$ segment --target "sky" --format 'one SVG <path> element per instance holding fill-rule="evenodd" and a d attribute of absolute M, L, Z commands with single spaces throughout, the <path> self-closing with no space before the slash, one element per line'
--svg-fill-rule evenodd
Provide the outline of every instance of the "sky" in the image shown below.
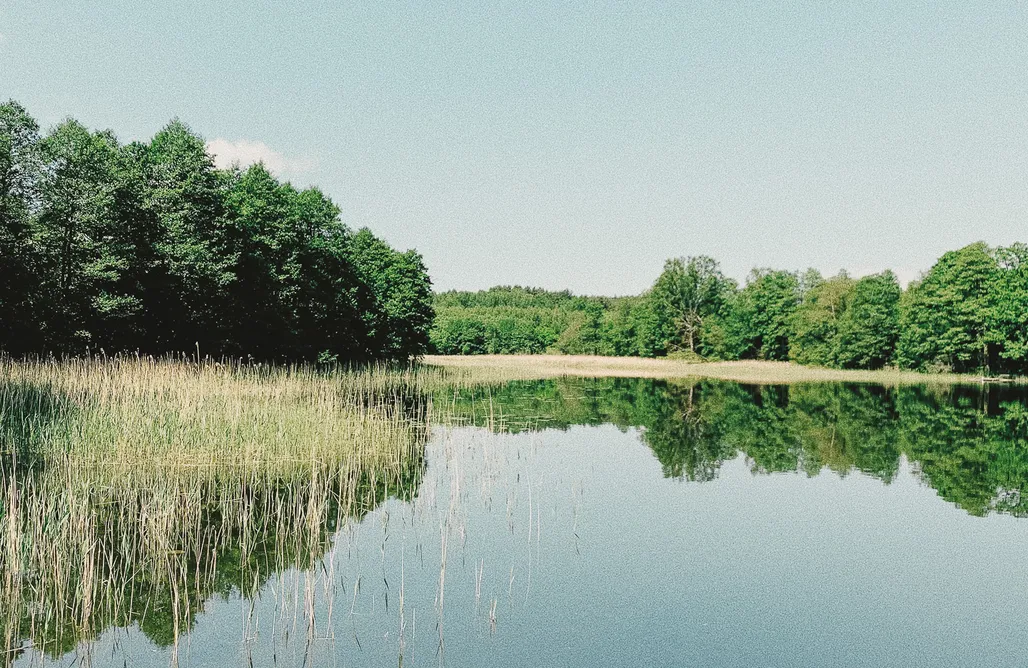
<path fill-rule="evenodd" d="M 70 116 L 96 129 L 113 129 L 122 140 L 147 139 L 175 116 L 190 124 L 222 162 L 263 160 L 277 175 L 298 185 L 317 185 L 337 203 L 351 228 L 369 227 L 396 247 L 421 251 L 437 289 L 479 289 L 499 284 L 531 285 L 586 294 L 636 294 L 650 286 L 668 257 L 706 254 L 717 258 L 726 274 L 742 280 L 753 266 L 867 274 L 891 267 L 906 282 L 929 268 L 942 253 L 978 240 L 1001 246 L 1028 238 L 1028 5 L 1012 1 L 692 2 L 686 1 L 344 2 L 0 0 L 0 99 L 16 98 L 47 128 Z"/>

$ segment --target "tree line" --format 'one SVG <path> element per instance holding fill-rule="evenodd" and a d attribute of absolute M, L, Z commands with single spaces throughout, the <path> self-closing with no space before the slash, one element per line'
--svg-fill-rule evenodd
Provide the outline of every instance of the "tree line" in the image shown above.
<path fill-rule="evenodd" d="M 516 286 L 501 286 L 478 292 L 449 291 L 437 294 L 434 301 L 436 320 L 431 333 L 432 349 L 443 354 L 508 354 L 558 352 L 568 354 L 617 354 L 608 350 L 610 338 L 605 331 L 604 320 L 617 300 L 575 296 L 567 291 L 554 292 Z"/>
<path fill-rule="evenodd" d="M 339 208 L 317 188 L 300 189 L 278 180 L 260 163 L 247 168 L 217 169 L 201 137 L 179 120 L 172 121 L 147 142 L 120 143 L 112 131 L 92 131 L 70 118 L 43 135 L 36 121 L 14 100 L 0 106 L 0 350 L 13 354 L 78 354 L 86 352 L 199 353 L 260 359 L 314 359 L 348 361 L 410 358 L 424 353 L 433 316 L 431 284 L 420 254 L 396 251 L 366 228 L 353 233 L 341 220 Z"/>
<path fill-rule="evenodd" d="M 640 296 L 618 298 L 583 297 L 518 287 L 503 287 L 475 293 L 450 292 L 436 295 L 437 320 L 430 336 L 434 350 L 447 354 L 560 352 L 608 355 L 669 356 L 725 360 L 751 359 L 791 360 L 804 364 L 839 368 L 876 369 L 892 366 L 934 372 L 1028 373 L 1028 244 L 994 248 L 980 242 L 944 254 L 933 267 L 904 290 L 891 270 L 855 279 L 844 272 L 827 278 L 815 270 L 801 272 L 756 268 L 742 286 L 722 272 L 716 259 L 702 256 L 669 259 L 652 287 Z"/>

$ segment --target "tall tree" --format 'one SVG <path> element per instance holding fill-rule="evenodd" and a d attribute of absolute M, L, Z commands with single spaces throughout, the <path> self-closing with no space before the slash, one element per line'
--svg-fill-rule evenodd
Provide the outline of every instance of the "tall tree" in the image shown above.
<path fill-rule="evenodd" d="M 34 257 L 31 242 L 31 229 L 32 217 L 38 205 L 38 181 L 41 175 L 38 124 L 20 104 L 12 100 L 0 106 L 0 269 L 0 348 L 15 352 L 23 352 L 33 348 L 39 343 L 33 335 L 35 314 L 31 289 Z"/>
<path fill-rule="evenodd" d="M 708 256 L 698 256 L 669 259 L 649 294 L 650 303 L 660 325 L 660 346 L 667 351 L 684 350 L 696 354 L 701 343 L 701 334 L 705 320 L 722 312 L 730 296 L 735 290 L 735 283 L 723 275 L 717 262 Z"/>
<path fill-rule="evenodd" d="M 87 348 L 99 348 L 120 337 L 141 309 L 140 298 L 124 290 L 123 273 L 129 265 L 132 249 L 117 211 L 117 175 L 119 148 L 111 133 L 91 133 L 76 121 L 66 121 L 55 128 L 39 145 L 46 172 L 40 186 L 41 204 L 35 234 L 40 254 L 41 299 L 47 304 L 42 320 L 45 338 L 59 349 L 81 351 Z"/>
<path fill-rule="evenodd" d="M 339 219 L 339 209 L 318 189 L 299 190 L 276 179 L 261 163 L 245 169 L 217 170 L 200 137 L 175 119 L 149 141 L 121 146 L 111 132 L 92 132 L 72 119 L 60 124 L 41 140 L 35 121 L 14 101 L 0 107 L 0 351 L 74 353 L 92 350 L 180 353 L 193 350 L 266 359 L 406 359 L 424 353 L 432 320 L 431 285 L 420 254 L 396 252 L 367 231 L 354 236 Z M 532 333 L 518 330 L 518 340 Z"/>
<path fill-rule="evenodd" d="M 312 188 L 297 192 L 289 188 L 288 250 L 281 270 L 283 306 L 287 309 L 287 318 L 290 325 L 290 356 L 312 359 L 319 357 L 347 361 L 360 358 L 367 335 L 361 316 L 362 310 L 375 307 L 370 289 L 357 277 L 348 255 L 350 232 L 340 221 L 338 207 L 319 190 Z"/>
<path fill-rule="evenodd" d="M 806 287 L 802 300 L 792 316 L 792 334 L 789 345 L 790 358 L 802 364 L 824 366 L 836 366 L 838 362 L 838 339 L 840 324 L 847 310 L 854 287 L 854 281 L 844 271 L 837 276 L 827 279 L 816 280 L 813 274 L 808 274 L 804 282 Z"/>
<path fill-rule="evenodd" d="M 229 242 L 225 208 L 229 177 L 216 169 L 201 137 L 180 121 L 174 119 L 141 148 L 139 161 L 146 209 L 157 219 L 158 227 L 153 243 L 154 264 L 149 268 L 146 287 L 147 313 L 153 332 L 151 345 L 162 351 L 189 351 L 198 343 L 203 351 L 215 354 L 223 353 L 226 336 L 224 317 L 228 308 L 227 289 L 235 280 L 234 268 L 238 251 Z"/>
<path fill-rule="evenodd" d="M 1006 248 L 996 248 L 995 255 L 1000 272 L 990 296 L 988 342 L 998 350 L 998 368 L 1004 371 L 1018 373 L 1028 373 L 1028 244 L 1018 243 Z"/>
<path fill-rule="evenodd" d="M 751 273 L 744 288 L 732 302 L 725 324 L 729 349 L 739 358 L 751 357 L 769 360 L 788 360 L 793 315 L 800 301 L 800 280 L 795 273 L 766 269 L 755 269 Z"/>
<path fill-rule="evenodd" d="M 286 261 L 292 249 L 293 236 L 288 223 L 292 193 L 290 189 L 282 186 L 260 162 L 237 174 L 232 181 L 226 200 L 227 234 L 235 261 L 233 269 L 235 279 L 228 287 L 230 305 L 226 316 L 236 354 L 265 358 L 279 357 L 289 337 L 289 321 L 283 301 L 288 299 L 287 286 L 283 281 Z"/>
<path fill-rule="evenodd" d="M 434 315 L 431 294 L 431 285 L 422 258 L 416 251 L 397 252 L 367 229 L 363 228 L 352 237 L 350 244 L 350 259 L 357 275 L 371 290 L 377 307 L 366 312 L 365 322 L 370 336 L 369 356 L 380 356 L 391 359 L 406 359 L 420 355 L 428 346 L 430 329 Z"/>
<path fill-rule="evenodd" d="M 979 242 L 943 255 L 921 281 L 910 286 L 901 303 L 901 332 L 897 347 L 897 355 L 901 365 L 910 368 L 963 372 L 989 368 L 997 360 L 998 346 L 991 340 L 989 323 L 990 297 L 999 277 L 999 267 L 992 251 L 985 243 Z"/>
<path fill-rule="evenodd" d="M 898 280 L 890 270 L 879 274 L 863 277 L 854 285 L 848 309 L 841 316 L 839 327 L 837 353 L 837 363 L 845 368 L 879 369 L 892 362 L 899 331 L 899 306 L 901 290 Z"/>

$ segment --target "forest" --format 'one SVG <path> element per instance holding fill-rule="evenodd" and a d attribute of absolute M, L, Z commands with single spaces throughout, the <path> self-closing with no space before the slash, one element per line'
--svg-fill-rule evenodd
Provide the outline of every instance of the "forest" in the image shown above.
<path fill-rule="evenodd" d="M 112 131 L 92 131 L 73 119 L 66 120 L 45 133 L 20 103 L 0 104 L 0 349 L 11 354 L 193 354 L 261 360 L 313 360 L 351 362 L 413 358 L 424 353 L 433 316 L 431 282 L 419 253 L 396 251 L 366 228 L 354 232 L 341 221 L 339 208 L 317 188 L 298 189 L 277 179 L 261 163 L 245 168 L 217 169 L 200 136 L 175 119 L 146 142 L 120 143 Z"/>
<path fill-rule="evenodd" d="M 704 256 L 669 259 L 650 289 L 638 297 L 584 297 L 523 287 L 499 287 L 477 292 L 446 292 L 435 295 L 436 320 L 431 333 L 431 349 L 442 354 L 533 353 L 664 356 L 719 360 L 791 360 L 805 365 L 859 369 L 894 367 L 931 372 L 977 372 L 1019 374 L 1028 373 L 1028 244 L 994 248 L 980 242 L 944 254 L 926 273 L 903 289 L 892 271 L 856 278 L 844 272 L 826 278 L 817 271 L 753 270 L 742 286 L 722 272 L 717 260 Z"/>
<path fill-rule="evenodd" d="M 805 365 L 867 369 L 897 367 L 933 372 L 1027 373 L 1028 365 L 1028 244 L 992 248 L 981 241 L 945 254 L 905 290 L 890 271 L 855 279 L 844 272 L 826 278 L 816 271 L 753 270 L 742 286 L 724 274 L 716 260 L 705 256 L 670 258 L 648 291 L 633 297 L 589 297 L 518 286 L 434 294 L 425 264 L 417 251 L 398 252 L 367 229 L 353 231 L 342 221 L 340 209 L 318 188 L 299 189 L 278 179 L 261 164 L 218 170 L 201 137 L 176 119 L 146 142 L 121 143 L 112 131 L 94 131 L 69 118 L 45 133 L 21 105 L 11 100 L 0 108 L 0 350 L 10 354 L 193 354 L 261 360 L 312 360 L 350 362 L 414 359 L 429 351 L 444 354 L 554 353 L 731 360 L 791 360 Z"/>

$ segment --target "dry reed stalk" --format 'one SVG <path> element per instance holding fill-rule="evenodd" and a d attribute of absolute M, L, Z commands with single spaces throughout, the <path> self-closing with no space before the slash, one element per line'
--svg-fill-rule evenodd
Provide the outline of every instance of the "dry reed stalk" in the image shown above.
<path fill-rule="evenodd" d="M 329 547 L 332 535 L 348 518 L 361 515 L 392 494 L 408 493 L 419 475 L 430 413 L 423 374 L 416 370 L 371 369 L 327 372 L 300 366 L 274 368 L 206 362 L 194 364 L 146 358 L 16 361 L 0 357 L 0 500 L 0 621 L 6 662 L 28 644 L 51 657 L 61 655 L 110 626 L 125 626 L 148 616 L 164 599 L 171 609 L 173 642 L 188 629 L 207 596 L 228 586 L 252 595 L 270 575 L 291 566 L 309 571 Z M 313 586 L 307 585 L 306 608 L 313 611 Z M 316 632 L 309 615 L 308 638 Z M 239 572 L 227 583 L 223 573 Z"/>

